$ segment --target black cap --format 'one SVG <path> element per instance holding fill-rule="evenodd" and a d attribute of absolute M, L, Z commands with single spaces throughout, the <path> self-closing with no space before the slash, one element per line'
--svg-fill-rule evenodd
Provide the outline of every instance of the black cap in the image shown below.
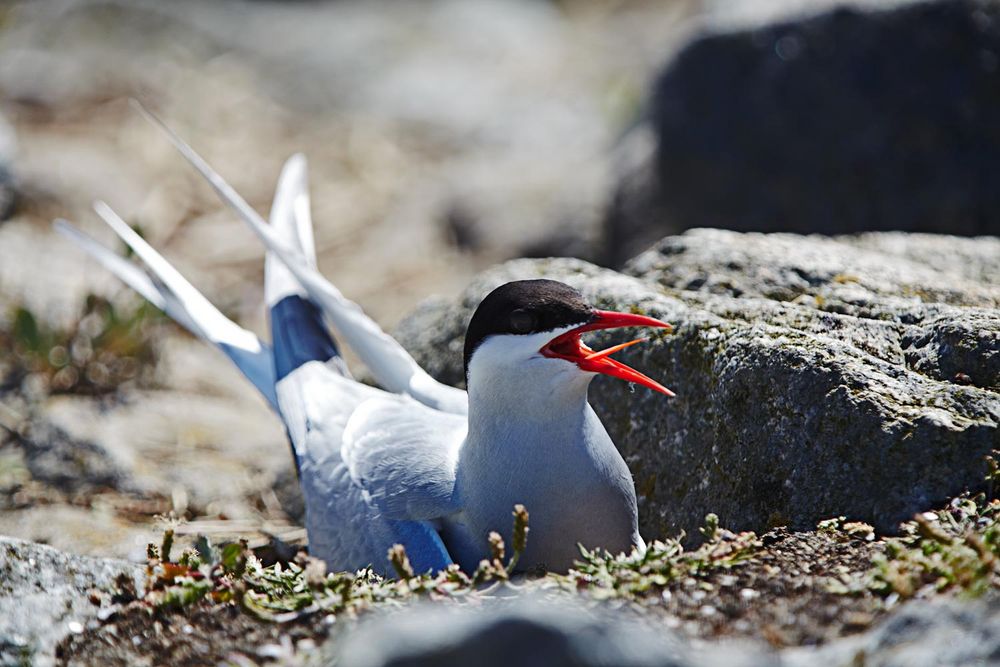
<path fill-rule="evenodd" d="M 524 335 L 550 331 L 558 328 L 585 324 L 594 318 L 594 310 L 577 290 L 561 282 L 542 279 L 509 282 L 497 288 L 484 298 L 476 310 L 467 329 L 464 351 L 464 364 L 467 378 L 469 362 L 474 351 L 489 336 L 500 334 Z"/>

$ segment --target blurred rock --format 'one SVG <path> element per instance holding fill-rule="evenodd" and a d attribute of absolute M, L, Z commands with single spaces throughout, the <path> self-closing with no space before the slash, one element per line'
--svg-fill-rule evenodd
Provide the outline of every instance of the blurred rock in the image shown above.
<path fill-rule="evenodd" d="M 875 11 L 846 6 L 818 16 L 696 38 L 673 59 L 655 85 L 649 114 L 657 149 L 622 165 L 617 193 L 606 221 L 607 261 L 617 265 L 666 233 L 702 226 L 748 231 L 785 231 L 828 234 L 888 230 L 974 235 L 1000 234 L 1000 129 L 995 121 L 1000 102 L 1000 3 L 989 0 L 940 0 Z"/>
<path fill-rule="evenodd" d="M 587 610 L 567 603 L 555 604 L 527 597 L 495 602 L 474 609 L 423 605 L 373 619 L 346 637 L 337 663 L 346 667 L 458 667 L 462 666 L 501 667 L 520 665 L 527 667 L 596 667 L 600 666 L 643 667 L 776 666 L 781 664 L 775 654 L 746 643 L 704 645 L 696 650 L 662 627 L 655 628 L 637 615 L 600 609 Z"/>
<path fill-rule="evenodd" d="M 103 447 L 91 441 L 76 439 L 58 427 L 40 418 L 36 418 L 29 421 L 15 439 L 24 453 L 25 464 L 33 479 L 68 495 L 112 489 L 117 490 L 127 490 L 128 482 L 126 474 Z"/>
<path fill-rule="evenodd" d="M 290 466 L 279 471 L 274 480 L 272 488 L 283 512 L 294 522 L 300 525 L 305 525 L 305 508 L 304 499 L 296 470 Z"/>
<path fill-rule="evenodd" d="M 0 115 L 0 223 L 14 214 L 14 208 L 17 202 L 17 184 L 14 178 L 13 167 L 17 151 L 17 134 L 14 130 L 14 126 L 2 115 Z"/>
<path fill-rule="evenodd" d="M 15 130 L 5 117 L 0 114 L 0 222 L 4 221 L 11 217 L 15 210 L 17 195 L 16 181 L 13 172 L 13 165 L 15 157 L 17 143 Z"/>
<path fill-rule="evenodd" d="M 25 142 L 18 173 L 30 192 L 44 193 L 55 214 L 86 224 L 86 206 L 95 198 L 107 199 L 130 223 L 139 222 L 152 242 L 169 240 L 198 285 L 234 284 L 259 265 L 260 248 L 206 188 L 122 100 L 136 92 L 216 167 L 255 206 L 269 202 L 282 159 L 297 151 L 308 152 L 320 264 L 335 268 L 339 288 L 358 297 L 378 317 L 394 319 L 416 299 L 431 292 L 457 290 L 480 267 L 517 255 L 521 248 L 552 244 L 550 229 L 559 224 L 577 236 L 598 237 L 610 180 L 605 151 L 638 104 L 639 92 L 672 46 L 681 21 L 698 10 L 701 1 L 556 4 L 529 0 L 424 0 L 403 4 L 344 0 L 338 2 L 132 1 L 75 0 L 53 3 L 11 2 L 0 29 L 0 94 Z M 456 202 L 462 209 L 457 231 L 447 221 Z M 207 254 L 214 270 L 198 276 Z M 209 218 L 221 234 L 192 218 Z M 457 241 L 463 257 L 457 261 L 451 241 Z M 234 255 L 247 264 L 233 266 Z M 373 262 L 385 268 L 372 274 Z"/>
<path fill-rule="evenodd" d="M 103 611 L 109 610 L 113 603 L 112 592 L 116 589 L 136 591 L 141 586 L 143 566 L 111 559 L 100 559 L 71 555 L 49 547 L 0 536 L 0 660 L 0 664 L 45 666 L 55 664 L 55 645 L 71 632 L 79 633 Z"/>
<path fill-rule="evenodd" d="M 882 233 L 835 239 L 696 230 L 665 240 L 627 265 L 627 276 L 573 260 L 517 260 L 484 273 L 454 302 L 429 302 L 398 327 L 399 339 L 434 376 L 451 383 L 462 382 L 462 339 L 471 312 L 488 291 L 509 280 L 545 276 L 576 285 L 597 307 L 646 312 L 675 324 L 674 333 L 622 351 L 618 357 L 678 392 L 674 400 L 603 377 L 594 382 L 591 401 L 632 469 L 640 499 L 640 528 L 647 537 L 694 530 L 713 511 L 732 529 L 758 529 L 785 524 L 807 530 L 824 518 L 843 514 L 891 533 L 902 520 L 969 487 L 981 487 L 985 469 L 982 457 L 1000 442 L 1000 374 L 1000 240 Z M 622 341 L 627 332 L 596 336 L 599 345 Z"/>
<path fill-rule="evenodd" d="M 16 187 L 13 175 L 6 165 L 0 165 L 0 222 L 5 221 L 13 215 L 16 205 Z"/>
<path fill-rule="evenodd" d="M 1000 600 L 994 592 L 985 599 L 976 601 L 945 599 L 912 602 L 905 605 L 874 629 L 858 637 L 837 641 L 818 649 L 793 649 L 783 654 L 783 663 L 791 667 L 806 667 L 817 664 L 846 667 L 862 664 L 868 667 L 958 667 L 995 664 L 1000 654 Z"/>
<path fill-rule="evenodd" d="M 849 667 L 860 664 L 883 667 L 956 667 L 978 664 L 993 664 L 1000 646 L 1000 599 L 993 595 L 982 601 L 943 599 L 906 603 L 885 621 L 861 635 L 840 639 L 820 647 L 792 648 L 777 652 L 757 643 L 726 641 L 687 643 L 653 620 L 623 610 L 587 609 L 564 602 L 560 604 L 525 597 L 491 603 L 475 609 L 423 605 L 369 619 L 342 640 L 337 664 L 353 667 L 436 666 L 481 665 L 485 667 L 515 665 L 563 666 L 724 667 L 774 666 L 803 667 L 818 665 Z"/>
<path fill-rule="evenodd" d="M 287 441 L 277 417 L 223 355 L 206 344 L 176 335 L 178 339 L 165 342 L 166 351 L 155 376 L 163 385 L 153 388 L 121 387 L 113 397 L 63 396 L 28 398 L 9 391 L 0 405 L 0 455 L 0 533 L 47 543 L 79 553 L 142 559 L 147 542 L 157 539 L 162 530 L 153 517 L 172 511 L 181 517 L 209 520 L 213 539 L 251 538 L 260 531 L 286 533 L 288 512 L 295 512 L 294 499 L 300 494 Z M 230 519 L 232 528 L 210 523 Z"/>

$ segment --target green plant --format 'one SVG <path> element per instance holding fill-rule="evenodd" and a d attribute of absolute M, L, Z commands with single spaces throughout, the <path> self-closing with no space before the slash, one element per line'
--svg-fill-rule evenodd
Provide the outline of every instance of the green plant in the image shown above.
<path fill-rule="evenodd" d="M 151 328 L 163 315 L 146 302 L 131 310 L 121 310 L 104 298 L 88 295 L 77 318 L 67 327 L 49 326 L 24 305 L 13 307 L 6 319 L 6 325 L 0 332 L 0 357 L 6 361 L 2 383 L 9 386 L 17 384 L 30 374 L 44 378 L 49 392 L 56 393 L 100 394 L 115 390 L 121 383 L 139 377 L 143 369 L 152 368 L 155 358 Z"/>
<path fill-rule="evenodd" d="M 700 531 L 707 541 L 690 553 L 683 548 L 680 538 L 652 542 L 644 552 L 635 550 L 628 554 L 613 555 L 605 551 L 580 549 L 581 559 L 566 576 L 554 576 L 570 589 L 584 590 L 599 598 L 634 598 L 657 593 L 673 581 L 685 577 L 700 578 L 717 569 L 732 567 L 751 558 L 762 545 L 755 533 L 747 532 L 736 534 L 719 527 L 717 515 L 709 514 L 703 527 Z"/>
<path fill-rule="evenodd" d="M 396 544 L 389 550 L 388 557 L 397 575 L 396 579 L 383 578 L 368 568 L 355 572 L 327 573 L 324 562 L 301 554 L 292 562 L 263 566 L 243 541 L 216 547 L 204 538 L 199 539 L 196 549 L 184 551 L 176 562 L 170 559 L 174 535 L 172 530 L 165 531 L 161 546 L 149 545 L 145 603 L 159 610 L 182 609 L 203 601 L 238 605 L 256 617 L 267 621 L 284 622 L 317 612 L 352 615 L 376 605 L 396 605 L 418 596 L 456 599 L 488 592 L 487 584 L 506 585 L 511 578 L 517 561 L 527 544 L 528 514 L 522 505 L 514 508 L 513 555 L 504 563 L 506 547 L 498 533 L 490 534 L 491 559 L 484 559 L 471 577 L 454 565 L 434 575 L 414 573 L 403 546 Z"/>
<path fill-rule="evenodd" d="M 946 508 L 935 512 L 924 512 L 902 526 L 903 537 L 886 539 L 885 555 L 875 558 L 870 587 L 885 595 L 895 594 L 904 599 L 944 591 L 957 591 L 970 596 L 977 596 L 1000 584 L 1000 499 L 989 500 L 985 494 L 971 496 L 966 494 L 951 501 Z"/>

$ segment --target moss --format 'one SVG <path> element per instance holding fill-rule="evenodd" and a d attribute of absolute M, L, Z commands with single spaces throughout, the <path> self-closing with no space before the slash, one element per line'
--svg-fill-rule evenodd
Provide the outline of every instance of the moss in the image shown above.
<path fill-rule="evenodd" d="M 636 479 L 636 490 L 639 497 L 650 498 L 655 495 L 657 480 L 657 476 L 656 472 L 651 474 L 645 475 L 640 479 Z"/>
<path fill-rule="evenodd" d="M 767 528 L 770 529 L 789 525 L 791 522 L 790 518 L 784 514 L 779 510 L 773 510 L 768 516 L 766 524 Z"/>

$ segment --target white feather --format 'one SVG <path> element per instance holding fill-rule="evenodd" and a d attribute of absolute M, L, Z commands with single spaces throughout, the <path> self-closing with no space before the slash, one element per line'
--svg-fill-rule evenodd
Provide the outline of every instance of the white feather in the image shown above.
<path fill-rule="evenodd" d="M 312 230 L 309 216 L 305 157 L 298 153 L 287 160 L 280 175 L 270 213 L 270 224 L 276 236 L 295 252 L 299 253 L 301 260 L 315 268 L 315 260 Z M 270 308 L 286 297 L 292 295 L 307 296 L 306 291 L 281 259 L 272 251 L 267 251 L 265 262 L 265 298 Z"/>
<path fill-rule="evenodd" d="M 177 301 L 180 307 L 200 329 L 203 337 L 212 342 L 229 345 L 252 352 L 259 352 L 262 348 L 260 341 L 255 335 L 231 321 L 223 314 L 107 205 L 100 200 L 94 203 L 94 210 L 149 268 L 167 289 L 167 294 Z"/>
<path fill-rule="evenodd" d="M 75 243 L 121 280 L 158 308 L 165 311 L 167 307 L 167 299 L 150 277 L 137 266 L 100 243 L 64 219 L 58 219 L 52 222 L 57 232 Z M 194 331 L 193 323 L 183 321 L 175 317 L 186 328 L 200 336 L 199 332 Z M 184 312 L 176 313 L 184 318 Z"/>
<path fill-rule="evenodd" d="M 133 263 L 118 255 L 64 220 L 57 220 L 53 223 L 56 230 L 75 243 L 107 269 L 196 336 L 217 345 L 258 389 L 273 407 L 278 407 L 274 389 L 274 368 L 270 348 L 262 343 L 254 334 L 240 327 L 222 314 L 158 253 L 126 224 L 105 204 L 98 202 L 95 206 L 96 211 L 133 250 L 138 258 L 145 263 L 155 276 L 154 280 Z"/>
<path fill-rule="evenodd" d="M 342 453 L 354 482 L 365 490 L 373 502 L 390 518 L 438 519 L 457 512 L 459 508 L 454 491 L 458 454 L 467 430 L 467 421 L 464 417 L 433 410 L 412 400 L 388 396 L 363 402 L 351 415 L 344 432 Z"/>
<path fill-rule="evenodd" d="M 237 212 L 269 250 L 283 262 L 306 291 L 310 299 L 320 307 L 330 320 L 337 333 L 358 355 L 379 383 L 389 391 L 408 394 L 428 406 L 458 414 L 465 414 L 468 410 L 466 393 L 438 382 L 429 376 L 396 341 L 365 315 L 359 306 L 345 297 L 297 252 L 288 246 L 248 203 L 196 152 L 160 120 L 136 102 L 135 105 L 141 113 L 163 131 L 177 149 L 208 182 L 222 199 Z"/>

